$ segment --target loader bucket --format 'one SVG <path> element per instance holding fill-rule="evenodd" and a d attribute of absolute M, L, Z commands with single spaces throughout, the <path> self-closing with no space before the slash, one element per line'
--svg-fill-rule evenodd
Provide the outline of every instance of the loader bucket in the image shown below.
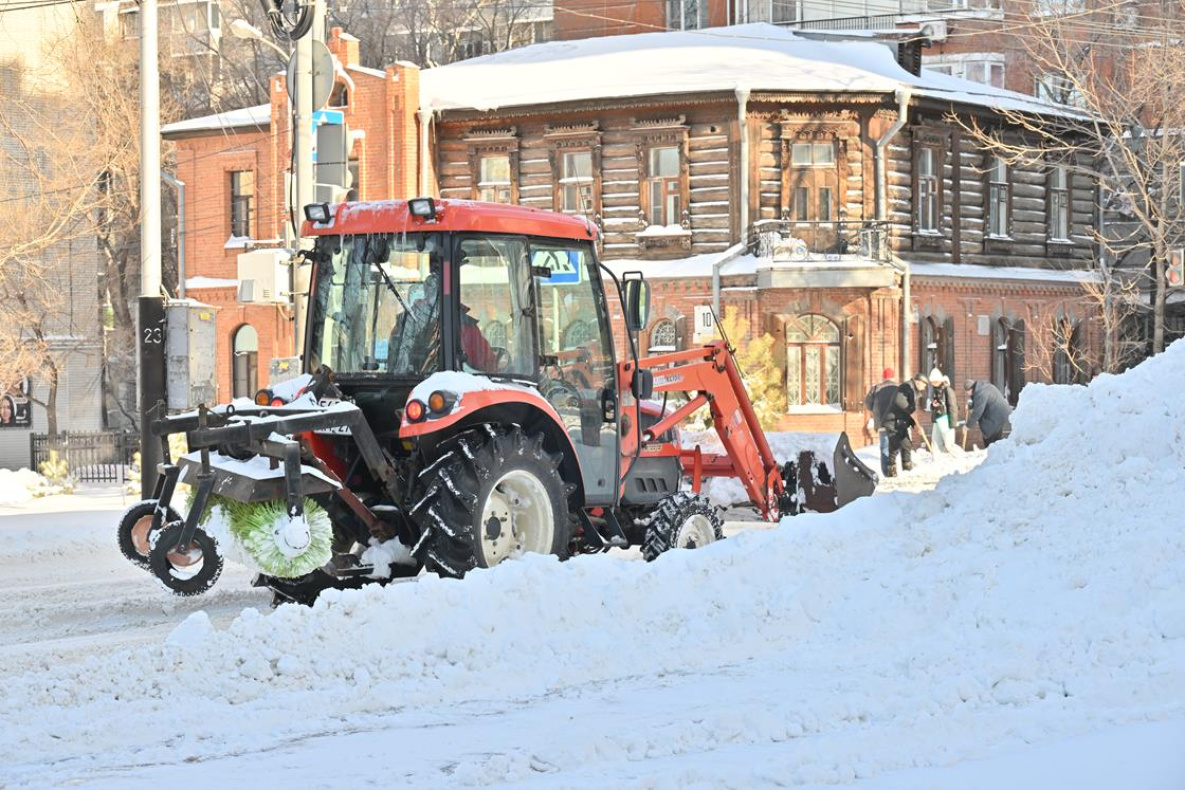
<path fill-rule="evenodd" d="M 832 512 L 856 499 L 874 493 L 878 478 L 875 473 L 855 455 L 846 433 L 841 433 L 829 465 L 812 451 L 802 451 L 796 461 L 787 462 L 781 469 L 786 492 L 780 503 L 780 512 L 784 515 L 794 515 L 805 512 L 820 513 Z"/>
<path fill-rule="evenodd" d="M 871 495 L 875 490 L 878 480 L 877 474 L 856 456 L 844 431 L 840 436 L 833 454 L 833 466 L 837 497 L 837 507 L 842 507 L 858 498 Z"/>

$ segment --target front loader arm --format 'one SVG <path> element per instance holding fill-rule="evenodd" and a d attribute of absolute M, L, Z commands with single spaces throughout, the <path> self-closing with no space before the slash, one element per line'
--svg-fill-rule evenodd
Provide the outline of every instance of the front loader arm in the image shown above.
<path fill-rule="evenodd" d="M 705 405 L 709 406 L 715 429 L 725 449 L 723 456 L 702 456 L 697 449 L 681 451 L 682 461 L 697 479 L 706 466 L 709 474 L 716 476 L 733 476 L 740 480 L 751 500 L 766 519 L 773 520 L 779 516 L 779 498 L 785 489 L 782 474 L 754 410 L 732 353 L 723 341 L 716 341 L 708 345 L 687 351 L 646 357 L 638 361 L 639 368 L 653 370 L 655 392 L 685 392 L 691 400 L 643 432 L 643 441 L 652 441 Z"/>

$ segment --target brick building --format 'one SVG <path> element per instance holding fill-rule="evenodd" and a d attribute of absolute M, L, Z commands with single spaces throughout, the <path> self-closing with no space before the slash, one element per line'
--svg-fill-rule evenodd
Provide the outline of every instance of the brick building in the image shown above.
<path fill-rule="evenodd" d="M 361 199 L 431 193 L 447 198 L 494 200 L 586 215 L 603 229 L 602 256 L 617 271 L 643 270 L 655 288 L 653 319 L 642 335 L 643 349 L 683 348 L 711 334 L 711 310 L 737 308 L 756 332 L 772 334 L 790 402 L 784 429 L 860 432 L 863 395 L 885 366 L 901 372 L 939 367 L 954 379 L 991 378 L 1014 399 L 1027 380 L 1075 380 L 1098 342 L 1083 282 L 1091 279 L 1087 227 L 1094 222 L 1094 186 L 1074 179 L 1056 162 L 1013 167 L 984 155 L 951 115 L 999 126 L 1000 106 L 1038 114 L 1061 111 L 1020 96 L 942 76 L 909 74 L 882 44 L 813 42 L 767 24 L 714 31 L 644 35 L 547 44 L 422 72 L 399 65 L 380 72 L 356 68 L 356 44 L 336 31 L 331 47 L 342 58 L 352 85 L 345 111 L 354 134 Z M 190 293 L 224 308 L 220 315 L 219 366 L 224 387 L 230 389 L 233 334 L 248 324 L 259 334 L 258 365 L 290 348 L 282 309 L 235 306 L 234 293 L 234 172 L 254 167 L 253 238 L 271 238 L 282 231 L 283 173 L 289 155 L 286 98 L 278 77 L 270 107 L 172 125 L 182 177 L 195 185 L 191 271 L 215 281 Z"/>

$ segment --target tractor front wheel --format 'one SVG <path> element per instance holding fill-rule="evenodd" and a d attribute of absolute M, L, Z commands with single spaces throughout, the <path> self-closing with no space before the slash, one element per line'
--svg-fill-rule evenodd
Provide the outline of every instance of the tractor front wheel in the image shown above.
<path fill-rule="evenodd" d="M 410 514 L 422 531 L 413 553 L 428 569 L 442 576 L 459 578 L 472 568 L 488 568 L 522 552 L 549 553 L 564 559 L 568 554 L 571 532 L 567 503 L 570 491 L 558 472 L 560 457 L 545 452 L 542 435 L 529 436 L 519 427 L 503 429 L 487 426 L 460 436 L 453 448 L 419 474 L 418 489 L 424 492 L 413 505 Z"/>
<path fill-rule="evenodd" d="M 722 523 L 718 508 L 704 496 L 683 492 L 679 492 L 661 500 L 647 523 L 642 546 L 642 555 L 647 562 L 652 561 L 661 554 L 673 548 L 699 548 L 723 538 Z"/>

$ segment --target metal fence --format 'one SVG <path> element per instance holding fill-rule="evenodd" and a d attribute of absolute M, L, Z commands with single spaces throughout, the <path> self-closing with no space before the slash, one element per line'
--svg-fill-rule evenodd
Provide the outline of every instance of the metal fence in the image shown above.
<path fill-rule="evenodd" d="M 40 434 L 30 434 L 30 469 L 39 470 L 41 463 L 50 460 L 51 453 L 56 452 L 59 458 L 65 458 L 71 476 L 82 482 L 110 482 L 123 483 L 134 454 L 139 448 L 139 434 L 127 432 L 65 432 L 54 435 Z"/>

